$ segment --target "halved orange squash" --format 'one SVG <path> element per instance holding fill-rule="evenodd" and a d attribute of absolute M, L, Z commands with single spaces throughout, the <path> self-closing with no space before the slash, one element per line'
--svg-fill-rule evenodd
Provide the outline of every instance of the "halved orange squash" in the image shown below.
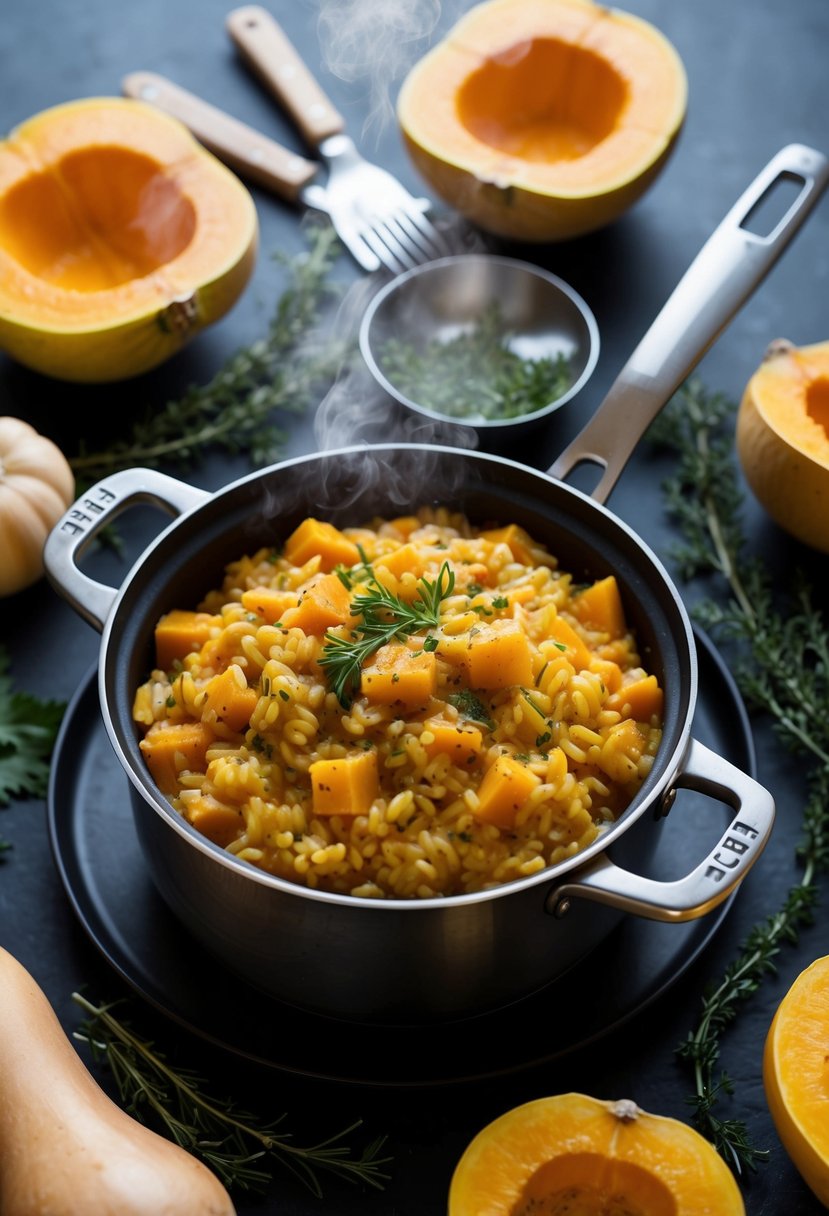
<path fill-rule="evenodd" d="M 471 9 L 406 76 L 398 100 L 398 120 L 415 166 L 438 195 L 483 230 L 502 236 L 530 241 L 551 241 L 575 236 L 608 224 L 639 198 L 664 165 L 685 119 L 688 81 L 679 55 L 662 33 L 640 18 L 584 0 L 488 0 Z"/>
<path fill-rule="evenodd" d="M 57 106 L 28 119 L 0 144 L 0 347 L 25 365 L 55 377 L 86 382 L 118 380 L 153 368 L 181 348 L 195 333 L 220 318 L 233 305 L 249 280 L 256 256 L 258 225 L 253 199 L 242 183 L 173 119 L 138 101 L 120 98 L 89 98 Z"/>
<path fill-rule="evenodd" d="M 763 1060 L 763 1079 L 769 1110 L 782 1143 L 804 1180 L 825 1207 L 829 1207 L 829 1024 L 829 956 L 817 959 L 799 974 L 777 1008 L 766 1039 Z"/>
<path fill-rule="evenodd" d="M 602 1101 L 575 1092 L 542 1098 L 514 1108 L 484 1128 L 465 1150 L 451 1179 L 448 1216 L 528 1216 L 532 1214 L 606 1216 L 744 1216 L 745 1206 L 733 1175 L 711 1144 L 691 1127 L 671 1118 L 644 1113 L 632 1101 Z"/>
<path fill-rule="evenodd" d="M 780 527 L 810 547 L 829 553 L 829 341 L 799 348 L 784 340 L 777 340 L 769 345 L 765 358 L 746 386 L 737 416 L 736 443 L 739 460 L 750 487 L 759 502 Z"/>

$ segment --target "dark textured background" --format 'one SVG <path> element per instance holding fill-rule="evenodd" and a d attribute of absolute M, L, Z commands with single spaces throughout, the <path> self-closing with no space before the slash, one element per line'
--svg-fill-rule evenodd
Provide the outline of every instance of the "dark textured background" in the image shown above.
<path fill-rule="evenodd" d="M 613 228 L 563 246 L 504 248 L 549 266 L 580 290 L 595 312 L 603 339 L 599 367 L 585 395 L 553 419 L 547 439 L 553 455 L 595 405 L 703 241 L 765 162 L 786 142 L 801 141 L 829 153 L 828 9 L 824 0 L 795 0 L 789 5 L 701 0 L 692 5 L 633 0 L 625 7 L 657 24 L 675 44 L 688 70 L 690 93 L 688 120 L 674 156 L 652 191 Z M 208 1074 L 213 1088 L 285 1118 L 299 1142 L 328 1134 L 362 1116 L 367 1136 L 388 1132 L 394 1177 L 384 1194 L 329 1182 L 323 1202 L 310 1197 L 291 1177 L 279 1176 L 263 1200 L 237 1196 L 240 1213 L 376 1212 L 389 1216 L 437 1216 L 444 1211 L 449 1178 L 464 1145 L 484 1123 L 516 1103 L 569 1088 L 608 1097 L 630 1096 L 647 1110 L 686 1119 L 689 1080 L 673 1049 L 695 1022 L 704 985 L 721 972 L 752 925 L 781 906 L 792 879 L 804 788 L 797 764 L 779 753 L 767 721 L 753 721 L 759 776 L 778 799 L 778 821 L 770 844 L 710 946 L 678 983 L 639 1017 L 571 1057 L 484 1084 L 397 1091 L 303 1080 L 286 1072 L 257 1070 L 159 1018 L 132 997 L 135 1017 L 146 1017 L 159 1045 Z M 290 127 L 241 67 L 223 31 L 225 8 L 215 0 L 147 0 L 140 5 L 34 0 L 9 11 L 0 25 L 0 125 L 7 129 L 47 106 L 78 97 L 119 92 L 121 76 L 135 69 L 158 70 L 298 147 Z M 178 396 L 191 381 L 205 381 L 231 351 L 262 333 L 285 278 L 274 251 L 298 252 L 305 244 L 298 213 L 258 192 L 262 252 L 253 282 L 234 312 L 160 371 L 123 384 L 80 389 L 49 381 L 0 358 L 0 412 L 24 417 L 60 441 L 111 435 L 147 407 Z M 71 1033 L 80 1020 L 69 994 L 81 986 L 103 1000 L 127 992 L 75 921 L 48 851 L 44 805 L 30 800 L 0 813 L 0 831 L 15 847 L 0 869 L 0 940 L 33 972 Z M 381 4 L 339 5 L 333 37 L 320 41 L 317 4 L 282 2 L 273 9 L 331 93 L 365 152 L 395 168 L 411 188 L 422 189 L 405 157 L 394 124 L 377 104 L 385 86 L 393 100 L 403 68 L 426 50 L 429 38 L 375 42 L 384 29 Z M 737 397 L 772 337 L 784 336 L 801 344 L 829 338 L 829 200 L 824 200 L 785 257 L 700 364 L 707 386 Z M 762 1044 L 776 1004 L 801 968 L 829 950 L 824 897 L 813 927 L 780 954 L 778 974 L 768 979 L 723 1041 L 723 1064 L 736 1085 L 736 1096 L 721 1112 L 744 1118 L 755 1143 L 770 1150 L 769 1161 L 743 1182 L 750 1216 L 807 1216 L 818 1209 L 774 1136 L 760 1081 Z M 96 659 L 97 637 L 45 584 L 0 604 L 0 636 L 10 649 L 14 678 L 31 692 L 67 700 Z M 671 466 L 644 445 L 635 453 L 610 503 L 659 553 L 667 554 L 675 535 L 664 513 L 660 485 Z M 824 586 L 827 561 L 783 538 L 748 498 L 746 514 L 751 541 L 785 577 L 797 565 Z M 484 1065 L 494 1050 L 484 1030 L 441 1027 L 442 1051 L 452 1038 L 468 1072 L 470 1053 Z M 193 480 L 213 488 L 246 470 L 244 463 L 215 459 L 194 471 Z M 309 419 L 293 425 L 288 451 L 311 451 L 318 442 Z M 116 584 L 126 568 L 105 554 L 96 559 L 99 575 Z M 344 256 L 336 271 L 343 281 L 358 281 L 359 273 Z M 382 64 L 387 80 L 371 80 L 360 60 Z M 138 545 L 153 533 L 144 521 L 126 533 Z M 458 8 L 445 7 L 436 29 L 446 29 Z M 348 35 L 358 17 L 363 27 L 354 52 Z M 543 1042 L 528 1043 L 529 1060 L 545 1055 Z M 339 1030 L 345 1055 L 356 1046 Z M 408 1030 L 395 1049 L 409 1051 Z"/>

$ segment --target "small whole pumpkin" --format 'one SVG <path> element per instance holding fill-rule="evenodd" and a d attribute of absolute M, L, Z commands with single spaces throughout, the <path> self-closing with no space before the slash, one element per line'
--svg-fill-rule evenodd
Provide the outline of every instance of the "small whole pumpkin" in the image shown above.
<path fill-rule="evenodd" d="M 656 27 L 634 15 L 587 0 L 487 0 L 474 6 L 409 72 L 399 92 L 397 114 L 405 144 L 416 168 L 435 193 L 481 229 L 502 237 L 541 242 L 568 239 L 611 223 L 636 201 L 664 168 L 683 125 L 687 103 L 687 75 L 676 49 Z"/>
<path fill-rule="evenodd" d="M 801 347 L 779 338 L 769 345 L 762 363 L 748 381 L 739 406 L 736 428 L 736 449 L 745 477 L 756 499 L 782 529 L 810 547 L 829 554 L 829 341 Z"/>
<path fill-rule="evenodd" d="M 824 1206 L 829 1207 L 829 1125 L 826 1114 L 829 1097 L 829 1064 L 826 1057 L 829 1040 L 829 956 L 817 959 L 798 975 L 776 1010 L 765 1043 L 763 1061 L 763 1079 L 769 1109 L 781 1142 L 804 1180 Z"/>
<path fill-rule="evenodd" d="M 628 1216 L 744 1216 L 744 1203 L 733 1175 L 712 1145 L 691 1127 L 675 1119 L 648 1114 L 630 1100 L 604 1101 L 574 1092 L 538 1099 L 514 1108 L 488 1125 L 474 1138 L 459 1161 L 451 1181 L 448 1216 L 562 1216 L 566 1213 L 602 1213 Z"/>
<path fill-rule="evenodd" d="M 68 462 L 58 446 L 20 418 L 0 416 L 0 596 L 8 596 L 33 584 L 43 573 L 42 550 L 49 532 L 74 499 L 75 479 Z"/>

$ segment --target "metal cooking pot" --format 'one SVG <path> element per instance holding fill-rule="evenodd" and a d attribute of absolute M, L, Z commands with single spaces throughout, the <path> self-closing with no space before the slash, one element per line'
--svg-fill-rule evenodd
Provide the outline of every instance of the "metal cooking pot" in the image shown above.
<path fill-rule="evenodd" d="M 54 585 L 101 634 L 99 699 L 110 739 L 130 782 L 135 823 L 150 873 L 166 903 L 223 964 L 278 999 L 339 1018 L 397 1022 L 459 1017 L 514 1001 L 540 988 L 593 948 L 625 912 L 676 922 L 704 915 L 733 892 L 764 847 L 775 812 L 769 792 L 691 737 L 697 691 L 697 663 L 691 627 L 679 594 L 655 554 L 602 504 L 643 430 L 780 254 L 829 180 L 829 162 L 811 149 L 793 145 L 775 157 L 707 242 L 584 432 L 546 473 L 481 452 L 426 445 L 378 445 L 305 456 L 250 474 L 212 495 L 154 471 L 134 469 L 103 479 L 66 512 L 47 540 L 44 563 Z M 201 836 L 173 811 L 148 777 L 131 712 L 133 693 L 153 664 L 153 628 L 159 616 L 174 607 L 193 604 L 219 582 L 225 563 L 287 534 L 306 514 L 322 515 L 340 525 L 382 514 L 407 512 L 429 500 L 450 504 L 476 521 L 515 521 L 545 542 L 578 581 L 614 572 L 645 663 L 665 689 L 664 735 L 654 768 L 633 803 L 607 832 L 580 854 L 529 878 L 479 893 L 417 901 L 371 900 L 312 891 L 271 876 L 228 854 Z M 731 821 L 700 863 L 677 882 L 648 880 L 631 869 L 654 851 L 663 817 L 680 786 L 700 790 L 732 807 Z M 150 501 L 178 516 L 139 557 L 119 590 L 92 580 L 78 568 L 77 557 L 105 523 L 132 504 Z M 749 213 L 781 176 L 802 183 L 797 199 L 771 235 L 759 238 L 744 227 Z M 601 482 L 590 497 L 560 480 L 585 458 L 605 466 Z"/>

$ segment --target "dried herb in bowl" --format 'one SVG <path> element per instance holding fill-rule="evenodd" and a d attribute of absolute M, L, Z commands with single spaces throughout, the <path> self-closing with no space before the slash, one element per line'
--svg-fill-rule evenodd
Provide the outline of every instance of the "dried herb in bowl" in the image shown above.
<path fill-rule="evenodd" d="M 505 327 L 500 308 L 496 304 L 487 308 L 476 325 L 448 340 L 434 338 L 422 343 L 406 339 L 391 338 L 381 347 L 380 360 L 384 375 L 397 391 L 422 408 L 449 418 L 461 418 L 469 421 L 510 419 L 530 415 L 544 408 L 568 391 L 574 379 L 571 361 L 563 354 L 533 358 L 524 357 L 511 347 L 514 337 Z"/>

